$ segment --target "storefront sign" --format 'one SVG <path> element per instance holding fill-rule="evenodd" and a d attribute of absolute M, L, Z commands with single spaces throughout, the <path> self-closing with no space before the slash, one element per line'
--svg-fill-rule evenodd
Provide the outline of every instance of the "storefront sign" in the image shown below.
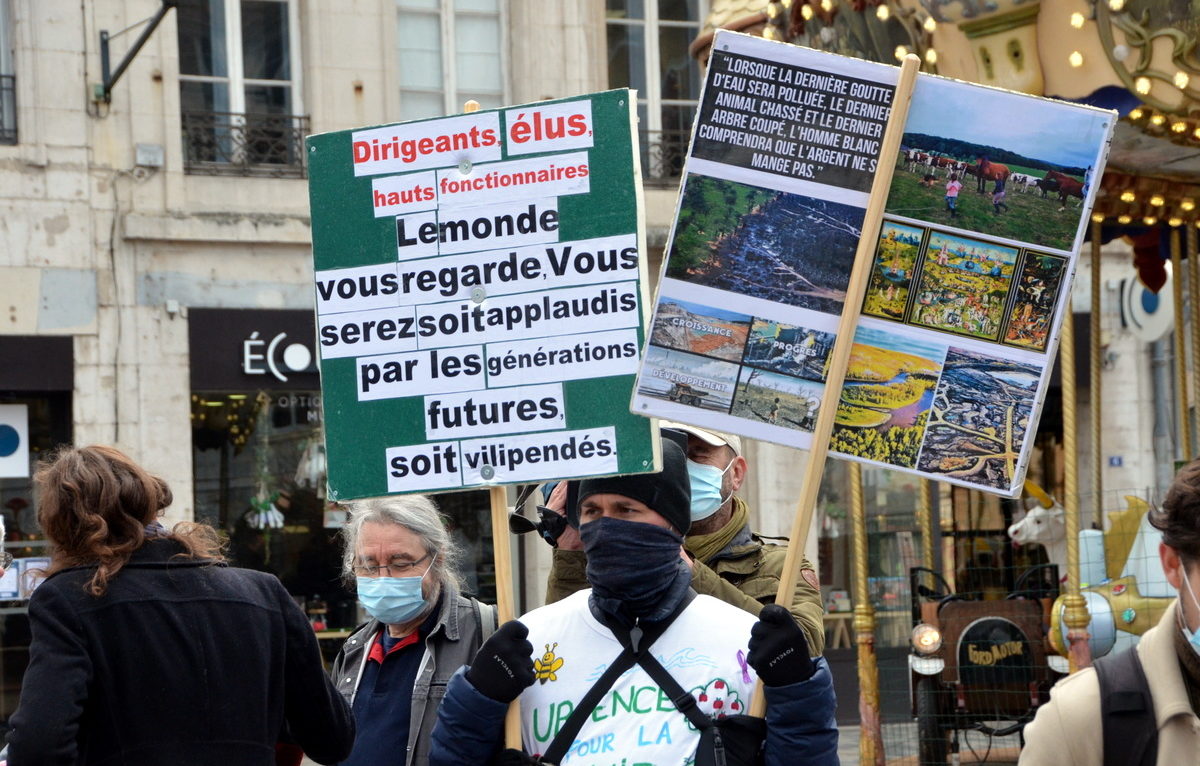
<path fill-rule="evenodd" d="M 0 405 L 0 478 L 27 478 L 30 474 L 30 454 L 28 420 L 28 406 L 23 404 Z"/>
<path fill-rule="evenodd" d="M 618 90 L 572 99 L 310 137 L 309 148 L 317 324 L 328 451 L 330 498 L 336 499 L 653 470 L 658 461 L 649 421 L 630 414 L 625 406 L 642 349 L 646 303 L 639 181 L 630 92 Z"/>
<path fill-rule="evenodd" d="M 249 392 L 259 390 L 316 391 L 321 386 L 315 362 L 315 329 L 312 312 L 299 310 L 224 309 L 190 308 L 189 313 L 189 336 L 191 363 L 191 387 L 193 391 Z"/>
<path fill-rule="evenodd" d="M 924 75 L 918 77 L 899 155 L 883 159 L 896 165 L 881 232 L 862 229 L 896 77 L 895 68 L 726 32 L 717 32 L 646 353 L 631 406 L 635 412 L 701 425 L 800 448 L 809 447 L 818 412 L 830 404 L 824 381 L 840 315 L 847 309 L 860 315 L 829 448 L 843 457 L 1007 495 L 1020 491 L 1048 381 L 1077 258 L 1115 119 L 1110 112 Z M 843 306 L 858 243 L 865 236 L 878 243 L 863 306 Z"/>

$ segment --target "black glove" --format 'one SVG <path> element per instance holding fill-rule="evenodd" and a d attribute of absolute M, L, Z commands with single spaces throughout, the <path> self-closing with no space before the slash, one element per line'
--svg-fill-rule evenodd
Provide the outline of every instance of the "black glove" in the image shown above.
<path fill-rule="evenodd" d="M 764 607 L 752 629 L 748 647 L 747 663 L 754 668 L 764 685 L 773 687 L 789 685 L 807 680 L 815 673 L 816 667 L 810 656 L 804 633 L 787 610 L 775 603 Z"/>
<path fill-rule="evenodd" d="M 498 756 L 492 760 L 493 766 L 537 766 L 543 762 L 537 760 L 521 751 L 515 750 L 510 748 L 505 750 Z"/>
<path fill-rule="evenodd" d="M 509 703 L 516 699 L 524 689 L 533 684 L 535 679 L 532 656 L 533 652 L 532 644 L 527 640 L 528 630 L 524 623 L 514 620 L 504 624 L 480 647 L 466 673 L 466 678 L 479 692 L 496 701 Z"/>

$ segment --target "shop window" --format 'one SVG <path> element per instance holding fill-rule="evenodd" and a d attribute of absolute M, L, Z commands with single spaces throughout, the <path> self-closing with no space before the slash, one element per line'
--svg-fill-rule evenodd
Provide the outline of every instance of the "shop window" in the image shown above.
<path fill-rule="evenodd" d="M 274 391 L 257 393 L 193 392 L 192 397 L 193 468 L 195 487 L 195 518 L 221 529 L 228 539 L 231 564 L 277 575 L 290 593 L 306 606 L 314 619 L 335 634 L 353 627 L 358 620 L 354 596 L 341 582 L 341 528 L 345 515 L 336 504 L 327 502 L 320 393 L 316 391 Z M 464 549 L 463 572 L 467 591 L 476 593 L 487 603 L 495 599 L 487 492 L 442 495 L 434 498 L 447 518 L 454 540 Z"/>
<path fill-rule="evenodd" d="M 504 19 L 506 0 L 397 0 L 397 33 L 401 91 L 401 115 L 404 120 L 437 117 L 461 112 L 464 101 L 475 99 L 484 108 L 500 107 L 507 103 Z"/>
<path fill-rule="evenodd" d="M 297 42 L 297 3 L 286 0 L 182 0 L 177 7 L 180 78 L 181 121 L 184 146 L 185 171 L 191 173 L 303 177 L 303 139 L 308 131 L 308 118 L 303 115 L 300 84 L 300 59 Z"/>
<path fill-rule="evenodd" d="M 31 478 L 39 459 L 60 445 L 72 442 L 71 394 L 67 392 L 0 392 L 0 405 L 17 405 L 21 410 L 27 425 L 28 444 L 17 445 L 18 450 L 29 450 L 29 476 L 0 478 L 0 514 L 4 521 L 3 549 L 16 558 L 0 585 L 0 657 L 0 722 L 6 722 L 16 708 L 24 672 L 29 660 L 30 629 L 27 614 L 27 596 L 36 579 L 33 575 L 46 564 L 46 542 L 37 522 L 35 500 Z"/>
<path fill-rule="evenodd" d="M 637 90 L 643 174 L 646 181 L 673 185 L 680 177 L 698 101 L 701 83 L 699 64 L 688 52 L 689 45 L 699 35 L 707 10 L 707 0 L 607 0 L 607 36 L 609 87 L 629 87 Z"/>
<path fill-rule="evenodd" d="M 16 80 L 13 65 L 13 39 L 10 0 L 0 0 L 0 144 L 17 144 Z"/>

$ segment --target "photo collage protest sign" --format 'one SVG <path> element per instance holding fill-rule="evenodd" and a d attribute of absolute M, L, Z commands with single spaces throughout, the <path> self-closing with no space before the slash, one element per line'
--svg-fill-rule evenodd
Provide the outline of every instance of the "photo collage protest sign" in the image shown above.
<path fill-rule="evenodd" d="M 616 90 L 582 97 L 309 137 L 308 141 L 317 320 L 331 500 L 655 470 L 659 460 L 649 421 L 630 413 L 620 392 L 631 390 L 644 340 L 644 233 L 640 224 L 640 183 L 630 91 Z"/>
<path fill-rule="evenodd" d="M 1046 388 L 1096 180 L 1101 175 L 1114 119 L 1110 112 L 924 75 L 919 75 L 898 156 L 886 210 L 876 249 L 863 306 L 843 306 L 898 69 L 721 30 L 713 48 L 645 355 L 631 407 L 634 411 L 806 449 L 826 395 L 824 382 L 839 316 L 846 309 L 860 314 L 830 446 L 835 455 L 1006 495 L 1019 492 Z"/>

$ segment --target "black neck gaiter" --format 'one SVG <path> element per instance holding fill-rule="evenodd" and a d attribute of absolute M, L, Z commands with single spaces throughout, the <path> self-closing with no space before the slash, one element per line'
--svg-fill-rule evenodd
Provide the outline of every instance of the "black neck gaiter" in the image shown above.
<path fill-rule="evenodd" d="M 597 607 L 614 616 L 652 621 L 663 619 L 673 613 L 690 586 L 691 572 L 681 558 L 682 537 L 673 530 L 645 523 L 602 517 L 580 525 L 580 533 L 587 556 L 587 578 L 593 589 L 592 598 Z"/>

